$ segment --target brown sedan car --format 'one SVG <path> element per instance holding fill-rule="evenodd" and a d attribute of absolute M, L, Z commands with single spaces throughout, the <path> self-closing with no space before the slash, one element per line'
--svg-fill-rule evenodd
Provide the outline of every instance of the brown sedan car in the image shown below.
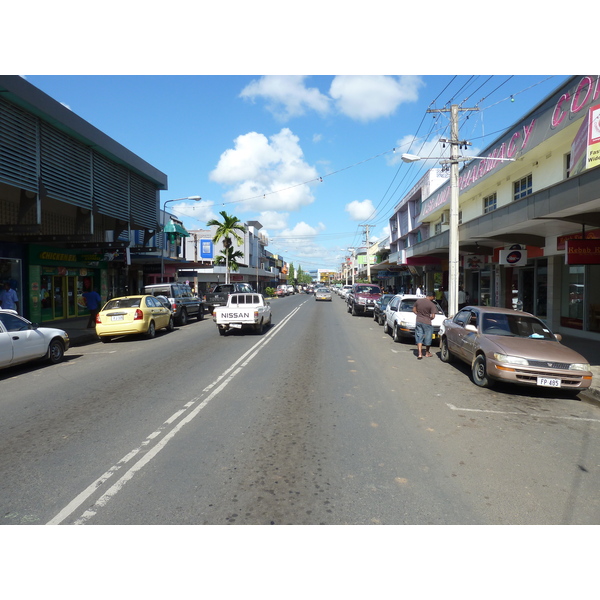
<path fill-rule="evenodd" d="M 442 360 L 449 363 L 456 357 L 471 365 L 473 382 L 480 387 L 491 387 L 496 379 L 524 385 L 560 388 L 576 393 L 590 386 L 592 379 L 590 366 L 584 357 L 560 343 L 560 335 L 554 335 L 542 321 L 529 313 L 496 307 L 467 306 L 459 311 L 453 318 L 445 320 L 440 343 Z"/>

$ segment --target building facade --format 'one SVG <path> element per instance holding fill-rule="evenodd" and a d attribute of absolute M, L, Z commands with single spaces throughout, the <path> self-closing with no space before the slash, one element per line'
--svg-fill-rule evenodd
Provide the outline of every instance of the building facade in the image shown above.
<path fill-rule="evenodd" d="M 600 84 L 598 76 L 575 76 L 570 78 L 513 126 L 480 153 L 481 160 L 468 161 L 459 174 L 459 250 L 461 258 L 461 283 L 469 294 L 471 303 L 518 308 L 535 314 L 546 321 L 554 331 L 600 339 L 600 246 L 594 241 L 600 238 Z M 450 202 L 450 183 L 446 182 L 421 202 L 420 215 L 422 239 L 406 248 L 407 261 L 418 259 L 432 265 L 448 258 L 449 237 L 447 213 Z M 512 159 L 505 162 L 485 158 Z"/>
<path fill-rule="evenodd" d="M 20 302 L 19 311 L 31 320 L 39 322 L 88 315 L 82 292 L 93 287 L 105 298 L 139 289 L 143 282 L 143 258 L 136 262 L 131 256 L 146 249 L 151 238 L 159 228 L 159 191 L 167 188 L 168 177 L 19 76 L 0 76 L 0 283 L 7 281 L 17 292 Z"/>

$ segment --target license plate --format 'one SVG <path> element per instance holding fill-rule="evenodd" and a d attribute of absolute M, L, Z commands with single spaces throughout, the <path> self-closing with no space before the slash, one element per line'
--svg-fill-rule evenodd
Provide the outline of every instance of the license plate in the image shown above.
<path fill-rule="evenodd" d="M 561 386 L 561 380 L 559 379 L 553 378 L 537 377 L 537 385 L 541 386 L 550 387 L 556 387 L 560 388 Z"/>
<path fill-rule="evenodd" d="M 242 324 L 238 323 L 231 323 L 230 326 L 232 328 L 237 328 L 241 329 L 242 328 Z"/>
<path fill-rule="evenodd" d="M 122 315 L 113 315 L 115 316 L 111 316 L 111 321 L 122 321 L 124 320 L 124 316 Z"/>

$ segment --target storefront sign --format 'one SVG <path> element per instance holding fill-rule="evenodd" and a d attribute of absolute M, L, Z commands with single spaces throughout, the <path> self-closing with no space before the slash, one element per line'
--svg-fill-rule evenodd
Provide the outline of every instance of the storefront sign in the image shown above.
<path fill-rule="evenodd" d="M 504 135 L 494 146 L 483 151 L 481 155 L 487 158 L 515 158 L 539 145 L 578 119 L 582 119 L 582 113 L 595 104 L 600 97 L 600 79 L 595 76 L 583 76 L 580 80 L 568 81 L 567 86 L 548 99 L 536 112 L 535 118 L 528 117 Z M 459 172 L 459 188 L 461 192 L 501 169 L 502 161 L 481 159 L 472 161 Z M 423 201 L 420 217 L 423 220 L 450 202 L 450 187 L 449 183 L 440 188 Z M 597 158 L 600 165 L 600 151 Z"/>
<path fill-rule="evenodd" d="M 567 241 L 566 246 L 565 258 L 566 264 L 573 265 L 600 264 L 600 241 L 587 239 L 583 240 L 578 240 L 572 239 Z"/>
<path fill-rule="evenodd" d="M 570 240 L 581 240 L 585 238 L 587 240 L 600 240 L 600 229 L 592 229 L 594 230 L 585 231 L 585 235 L 581 232 L 573 234 L 562 236 L 557 237 L 557 250 L 564 250 L 566 247 L 566 242 Z"/>
<path fill-rule="evenodd" d="M 523 266 L 527 264 L 527 250 L 515 249 L 505 249 L 499 251 L 499 264 L 514 267 Z"/>

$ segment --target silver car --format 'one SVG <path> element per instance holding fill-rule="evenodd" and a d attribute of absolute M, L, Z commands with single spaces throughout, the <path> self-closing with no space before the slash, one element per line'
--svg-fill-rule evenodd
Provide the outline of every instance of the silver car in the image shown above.
<path fill-rule="evenodd" d="M 315 300 L 318 301 L 331 301 L 332 299 L 331 293 L 329 289 L 325 288 L 317 288 L 315 292 Z"/>
<path fill-rule="evenodd" d="M 576 393 L 591 386 L 592 374 L 588 361 L 578 353 L 560 343 L 561 335 L 554 335 L 543 321 L 531 314 L 506 308 L 467 306 L 459 311 L 453 318 L 444 321 L 440 344 L 442 361 L 451 362 L 455 357 L 470 365 L 474 384 L 483 387 L 491 387 L 497 379 L 523 385 L 557 388 Z"/>

